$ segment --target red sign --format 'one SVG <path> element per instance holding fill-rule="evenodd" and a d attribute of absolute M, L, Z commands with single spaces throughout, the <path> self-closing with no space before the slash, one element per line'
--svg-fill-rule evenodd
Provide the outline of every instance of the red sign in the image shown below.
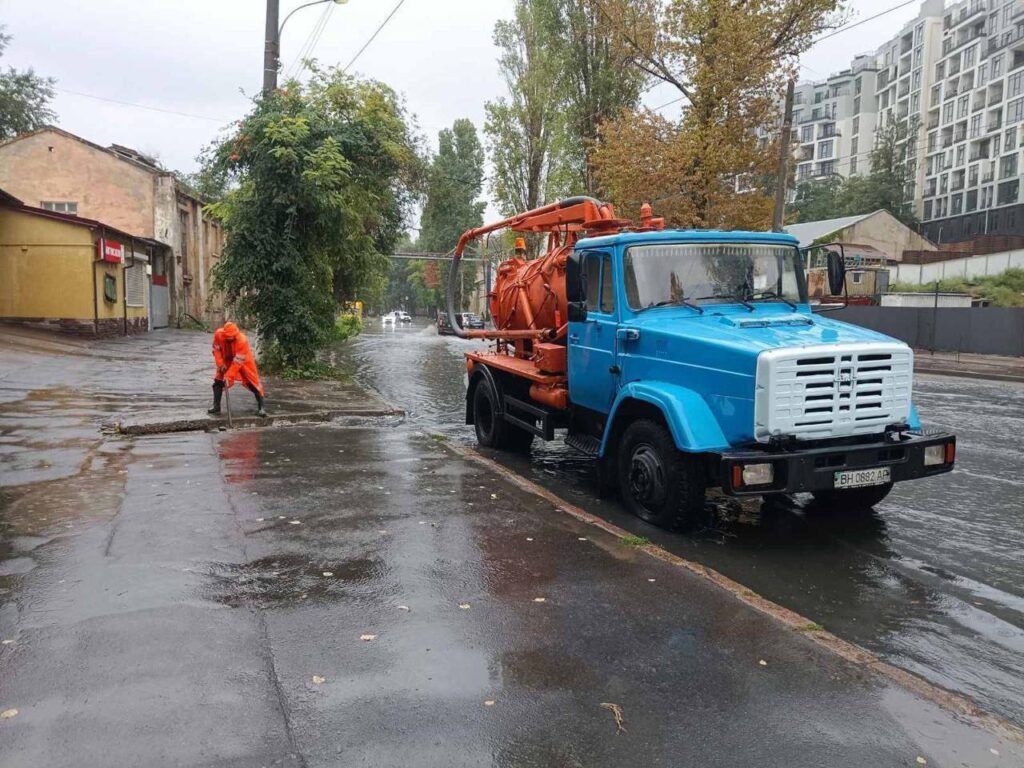
<path fill-rule="evenodd" d="M 98 242 L 98 250 L 100 260 L 113 263 L 124 263 L 124 245 L 118 242 L 101 238 Z"/>

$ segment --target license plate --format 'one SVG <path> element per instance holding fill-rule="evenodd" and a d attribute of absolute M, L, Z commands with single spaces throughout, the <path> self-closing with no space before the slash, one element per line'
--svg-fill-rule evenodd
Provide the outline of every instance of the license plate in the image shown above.
<path fill-rule="evenodd" d="M 891 468 L 887 467 L 834 472 L 834 488 L 839 489 L 864 487 L 884 484 L 891 481 Z"/>

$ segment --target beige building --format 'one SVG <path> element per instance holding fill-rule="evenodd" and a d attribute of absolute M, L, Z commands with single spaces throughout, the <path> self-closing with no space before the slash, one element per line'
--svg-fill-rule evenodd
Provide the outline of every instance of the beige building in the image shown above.
<path fill-rule="evenodd" d="M 154 287 L 151 310 L 153 327 L 179 323 L 190 315 L 211 325 L 223 321 L 223 304 L 213 291 L 211 271 L 221 253 L 224 238 L 220 225 L 203 214 L 203 203 L 170 172 L 160 167 L 155 160 L 119 144 L 103 147 L 55 127 L 47 127 L 0 143 L 0 187 L 30 206 L 104 222 L 108 225 L 170 246 L 169 257 L 159 255 L 151 266 Z"/>
<path fill-rule="evenodd" d="M 853 256 L 862 255 L 864 259 L 853 258 L 853 264 L 864 262 L 884 264 L 902 261 L 904 250 L 930 251 L 936 248 L 933 243 L 915 232 L 886 210 L 881 209 L 868 214 L 794 224 L 785 227 L 785 231 L 799 239 L 801 248 L 828 242 L 839 242 L 844 244 L 848 262 Z"/>

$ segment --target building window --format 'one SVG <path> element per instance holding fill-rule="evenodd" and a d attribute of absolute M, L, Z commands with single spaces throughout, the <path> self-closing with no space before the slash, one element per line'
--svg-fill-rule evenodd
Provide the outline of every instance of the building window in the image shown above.
<path fill-rule="evenodd" d="M 1003 205 L 1011 204 L 1017 202 L 1019 187 L 1019 178 L 1002 183 L 998 185 L 997 205 Z"/>
<path fill-rule="evenodd" d="M 73 215 L 78 215 L 77 202 L 71 201 L 40 201 L 40 207 L 46 210 Z"/>
<path fill-rule="evenodd" d="M 117 285 L 116 276 L 109 274 L 104 274 L 104 300 L 108 303 L 115 304 L 117 301 Z"/>
<path fill-rule="evenodd" d="M 979 65 L 977 72 L 978 85 L 983 85 L 987 83 L 988 77 L 988 63 L 984 62 Z"/>
<path fill-rule="evenodd" d="M 813 142 L 814 138 L 814 127 L 810 125 L 801 127 L 801 143 L 805 143 L 805 144 Z"/>
<path fill-rule="evenodd" d="M 1000 160 L 1000 179 L 1006 179 L 1017 175 L 1017 168 L 1018 166 L 1016 153 L 1004 156 Z"/>
<path fill-rule="evenodd" d="M 859 117 L 854 117 L 852 121 L 852 134 L 855 135 L 859 134 Z"/>
<path fill-rule="evenodd" d="M 862 78 L 857 77 L 854 83 L 855 87 L 854 91 L 855 95 L 860 95 L 862 88 Z"/>
<path fill-rule="evenodd" d="M 853 109 L 854 113 L 859 113 L 861 109 L 861 97 L 856 95 L 853 105 Z"/>
<path fill-rule="evenodd" d="M 850 151 L 852 156 L 856 157 L 858 153 L 859 143 L 859 137 L 854 137 L 851 141 L 851 149 Z"/>
<path fill-rule="evenodd" d="M 1010 124 L 1018 122 L 1024 117 L 1024 98 L 1018 98 L 1007 103 L 1006 110 L 1006 123 Z"/>
<path fill-rule="evenodd" d="M 849 170 L 851 176 L 857 174 L 857 157 L 853 156 L 850 160 L 850 168 Z"/>
<path fill-rule="evenodd" d="M 969 103 L 970 99 L 969 95 L 964 95 L 957 100 L 957 118 L 962 119 L 967 117 L 969 112 Z"/>
<path fill-rule="evenodd" d="M 1024 73 L 1020 72 L 1009 75 L 1007 82 L 1008 89 L 1007 98 L 1012 98 L 1021 95 L 1024 91 Z"/>
<path fill-rule="evenodd" d="M 927 199 L 924 203 L 924 220 L 930 220 L 932 217 L 932 201 Z"/>
<path fill-rule="evenodd" d="M 942 115 L 942 123 L 945 124 L 952 122 L 953 118 L 953 113 L 954 105 L 953 101 L 949 101 L 943 106 Z"/>
<path fill-rule="evenodd" d="M 834 161 L 826 161 L 819 164 L 819 176 L 830 176 L 834 175 Z"/>
<path fill-rule="evenodd" d="M 992 79 L 1000 77 L 1003 73 L 1003 53 L 993 57 L 991 61 L 991 75 Z"/>
<path fill-rule="evenodd" d="M 833 156 L 833 141 L 823 141 L 818 143 L 817 148 L 817 156 L 821 159 L 827 159 Z"/>
<path fill-rule="evenodd" d="M 861 271 L 855 271 L 857 272 L 852 272 L 851 277 L 852 284 L 858 285 L 863 283 L 863 279 L 864 273 Z"/>
<path fill-rule="evenodd" d="M 1016 148 L 1016 139 L 1017 131 L 1016 127 L 1005 130 L 1003 146 L 1004 152 Z"/>

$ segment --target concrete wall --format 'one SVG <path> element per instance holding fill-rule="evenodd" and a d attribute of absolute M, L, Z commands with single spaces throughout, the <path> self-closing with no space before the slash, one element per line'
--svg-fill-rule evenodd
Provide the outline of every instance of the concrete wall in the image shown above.
<path fill-rule="evenodd" d="M 1024 356 L 1024 308 L 923 308 L 868 306 L 850 306 L 829 316 L 834 319 L 870 328 L 899 339 L 916 348 L 984 354 Z"/>
<path fill-rule="evenodd" d="M 98 234 L 86 227 L 0 207 L 0 319 L 49 326 L 76 333 L 118 334 L 124 332 L 127 317 L 128 332 L 148 330 L 148 306 L 126 308 L 124 304 L 125 292 L 124 265 L 106 263 L 96 260 Z M 115 302 L 106 301 L 104 294 L 104 275 L 114 276 L 117 288 Z"/>
<path fill-rule="evenodd" d="M 1010 268 L 1024 268 L 1024 249 L 1007 252 L 968 257 L 929 264 L 902 264 L 890 266 L 893 282 L 897 281 L 915 284 L 927 284 L 941 279 L 957 277 L 973 278 L 999 274 Z"/>
<path fill-rule="evenodd" d="M 145 237 L 154 237 L 154 189 L 152 173 L 115 157 L 110 153 L 55 131 L 43 131 L 0 145 L 0 187 L 29 205 L 38 207 L 42 201 L 69 201 L 78 203 L 78 216 L 98 220 L 122 230 Z"/>

